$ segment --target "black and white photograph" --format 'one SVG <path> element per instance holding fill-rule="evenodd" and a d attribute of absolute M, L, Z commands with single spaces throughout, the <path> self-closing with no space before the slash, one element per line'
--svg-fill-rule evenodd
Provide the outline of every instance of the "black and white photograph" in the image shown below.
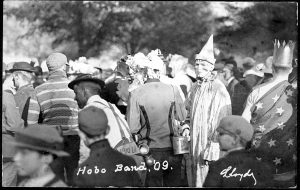
<path fill-rule="evenodd" d="M 125 188 L 177 187 L 184 188 L 297 188 L 297 108 L 298 92 L 297 88 L 298 58 L 298 1 L 96 1 L 3 0 L 2 81 L 2 187 L 23 187 L 106 188 L 110 187 Z"/>

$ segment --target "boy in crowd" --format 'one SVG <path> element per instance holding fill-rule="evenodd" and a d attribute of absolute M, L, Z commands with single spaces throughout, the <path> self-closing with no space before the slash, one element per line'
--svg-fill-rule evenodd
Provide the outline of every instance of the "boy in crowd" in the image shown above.
<path fill-rule="evenodd" d="M 134 187 L 141 186 L 140 178 L 136 171 L 125 171 L 120 169 L 122 164 L 123 169 L 126 165 L 130 168 L 136 166 L 135 161 L 131 158 L 113 149 L 110 145 L 106 137 L 110 129 L 107 117 L 104 111 L 94 106 L 90 106 L 82 110 L 79 114 L 79 134 L 86 146 L 90 148 L 90 155 L 87 160 L 82 163 L 79 168 L 75 170 L 74 177 L 74 181 L 76 186 L 81 187 L 111 187 L 109 186 L 118 187 Z"/>
<path fill-rule="evenodd" d="M 15 141 L 11 143 L 17 148 L 16 153 L 13 159 L 17 168 L 18 174 L 23 177 L 27 177 L 17 186 L 24 187 L 66 187 L 66 184 L 62 181 L 54 174 L 49 165 L 58 157 L 65 156 L 69 156 L 69 154 L 63 151 L 63 139 L 56 128 L 48 125 L 44 125 L 36 124 L 37 125 L 30 126 L 22 130 L 17 131 L 15 135 Z"/>
<path fill-rule="evenodd" d="M 211 164 L 207 177 L 204 184 L 204 187 L 268 187 L 272 185 L 272 177 L 271 170 L 270 166 L 258 160 L 255 156 L 251 154 L 245 149 L 247 145 L 251 139 L 253 135 L 253 129 L 251 125 L 243 118 L 240 116 L 232 115 L 223 118 L 220 123 L 217 129 L 218 135 L 218 139 L 221 151 L 227 151 L 226 155 L 222 158 L 215 162 Z"/>

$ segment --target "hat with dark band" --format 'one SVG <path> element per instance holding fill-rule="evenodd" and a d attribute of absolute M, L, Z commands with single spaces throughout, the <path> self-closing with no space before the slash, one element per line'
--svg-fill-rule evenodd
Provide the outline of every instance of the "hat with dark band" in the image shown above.
<path fill-rule="evenodd" d="M 20 71 L 34 72 L 34 70 L 35 72 L 34 67 L 32 67 L 29 63 L 25 62 L 15 62 L 13 65 L 12 69 L 9 70 L 9 72 Z"/>
<path fill-rule="evenodd" d="M 75 85 L 81 82 L 93 82 L 100 85 L 101 89 L 103 89 L 105 85 L 104 81 L 100 80 L 101 79 L 96 78 L 89 74 L 81 74 L 68 84 L 68 87 L 73 90 L 74 90 L 74 85 Z"/>

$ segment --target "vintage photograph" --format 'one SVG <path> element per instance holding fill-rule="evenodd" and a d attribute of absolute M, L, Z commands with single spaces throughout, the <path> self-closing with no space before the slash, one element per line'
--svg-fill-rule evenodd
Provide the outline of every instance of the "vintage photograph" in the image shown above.
<path fill-rule="evenodd" d="M 242 188 L 297 188 L 297 116 L 298 30 L 298 2 L 244 1 L 87 1 L 3 0 L 2 96 L 2 187 L 91 187 L 129 187 Z"/>

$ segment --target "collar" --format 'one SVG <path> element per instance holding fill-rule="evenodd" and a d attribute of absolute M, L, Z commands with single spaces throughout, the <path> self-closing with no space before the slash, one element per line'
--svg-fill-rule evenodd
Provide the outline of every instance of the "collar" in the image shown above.
<path fill-rule="evenodd" d="M 229 149 L 225 155 L 227 155 L 232 152 L 234 152 L 240 150 L 245 150 L 245 148 L 243 147 L 236 147 L 238 148 L 234 148 L 230 150 Z"/>
<path fill-rule="evenodd" d="M 98 95 L 94 95 L 90 97 L 87 102 L 87 105 L 92 104 L 94 102 L 98 101 L 103 102 L 103 99 Z"/>
<path fill-rule="evenodd" d="M 236 78 L 232 76 L 233 77 L 231 77 L 227 80 L 227 84 L 228 84 Z"/>
<path fill-rule="evenodd" d="M 45 175 L 41 176 L 33 177 L 35 178 L 29 178 L 26 182 L 25 186 L 30 187 L 41 187 L 48 183 L 51 180 L 55 177 L 55 175 L 52 171 L 48 171 Z"/>
<path fill-rule="evenodd" d="M 49 74 L 49 80 L 59 78 L 67 78 L 67 76 L 66 72 L 59 70 L 51 72 Z"/>
<path fill-rule="evenodd" d="M 148 79 L 145 83 L 157 82 L 161 82 L 160 81 L 159 79 L 150 79 L 152 78 Z"/>
<path fill-rule="evenodd" d="M 215 71 L 211 71 L 213 72 L 209 72 L 206 76 L 202 77 L 197 77 L 198 83 L 199 84 L 203 83 L 201 82 L 206 82 L 215 80 L 217 76 L 217 72 Z"/>
<path fill-rule="evenodd" d="M 97 150 L 105 148 L 110 147 L 110 145 L 107 139 L 102 139 L 104 140 L 100 140 L 93 143 L 89 146 L 91 150 L 91 151 L 96 150 Z"/>
<path fill-rule="evenodd" d="M 18 91 L 19 92 L 29 87 L 32 87 L 33 89 L 33 85 L 32 84 L 29 84 L 25 85 L 19 88 Z"/>

